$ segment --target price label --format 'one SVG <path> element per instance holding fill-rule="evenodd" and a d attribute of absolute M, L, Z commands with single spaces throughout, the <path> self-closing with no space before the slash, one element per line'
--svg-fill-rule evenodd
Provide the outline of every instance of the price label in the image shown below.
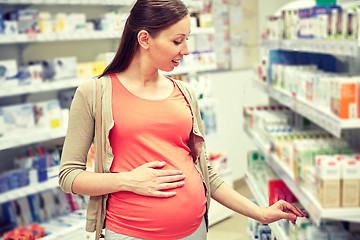
<path fill-rule="evenodd" d="M 37 34 L 36 30 L 28 30 L 26 34 L 26 38 L 28 42 L 34 42 L 38 41 L 38 32 Z"/>

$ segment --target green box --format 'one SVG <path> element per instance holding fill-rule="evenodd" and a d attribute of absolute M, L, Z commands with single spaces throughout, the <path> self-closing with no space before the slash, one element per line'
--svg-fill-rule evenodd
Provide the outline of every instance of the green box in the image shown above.
<path fill-rule="evenodd" d="M 327 6 L 336 5 L 337 3 L 337 1 L 335 0 L 316 0 L 316 5 Z"/>

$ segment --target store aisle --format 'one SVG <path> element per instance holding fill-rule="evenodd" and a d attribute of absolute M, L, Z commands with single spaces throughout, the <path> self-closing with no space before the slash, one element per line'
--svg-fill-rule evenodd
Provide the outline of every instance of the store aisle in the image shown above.
<path fill-rule="evenodd" d="M 248 218 L 239 214 L 234 213 L 232 217 L 229 218 L 210 227 L 208 233 L 208 240 L 217 240 L 221 239 L 232 240 L 243 240 L 248 238 L 247 232 Z M 242 179 L 239 184 L 235 184 L 235 189 L 243 195 L 249 198 L 253 197 L 251 193 L 244 180 Z"/>

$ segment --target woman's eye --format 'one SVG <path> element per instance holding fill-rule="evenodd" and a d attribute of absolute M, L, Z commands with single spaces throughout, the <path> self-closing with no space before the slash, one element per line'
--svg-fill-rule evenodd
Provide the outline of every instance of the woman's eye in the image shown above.
<path fill-rule="evenodd" d="M 175 45 L 179 45 L 183 42 L 180 41 L 174 41 Z"/>

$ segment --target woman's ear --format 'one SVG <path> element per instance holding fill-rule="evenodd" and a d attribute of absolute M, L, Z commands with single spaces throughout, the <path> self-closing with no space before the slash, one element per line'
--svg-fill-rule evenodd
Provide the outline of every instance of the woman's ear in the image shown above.
<path fill-rule="evenodd" d="M 150 36 L 148 32 L 146 30 L 142 30 L 138 32 L 137 39 L 139 43 L 139 45 L 143 48 L 147 50 L 149 47 L 149 40 Z"/>

